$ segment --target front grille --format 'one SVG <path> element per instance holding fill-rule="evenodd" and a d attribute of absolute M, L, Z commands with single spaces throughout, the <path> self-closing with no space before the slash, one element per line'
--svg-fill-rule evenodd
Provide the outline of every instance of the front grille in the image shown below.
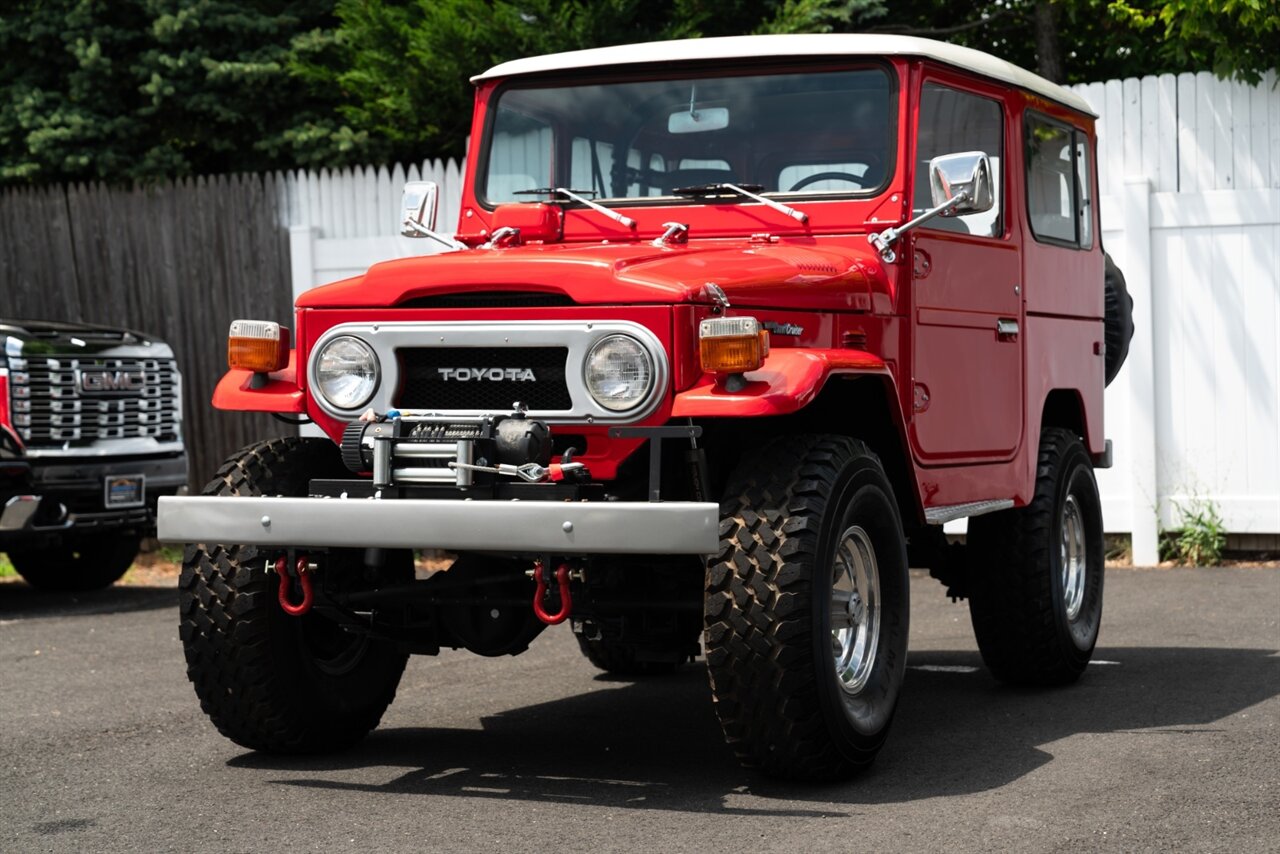
<path fill-rule="evenodd" d="M 494 413 L 509 412 L 517 400 L 533 411 L 568 410 L 573 406 L 565 378 L 568 347 L 460 348 L 415 348 L 399 350 L 401 385 L 394 404 L 400 408 Z M 513 374 L 522 375 L 526 368 L 533 372 L 534 380 L 514 378 Z M 464 369 L 460 373 L 444 374 L 441 370 Z"/>
<path fill-rule="evenodd" d="M 74 357 L 32 357 L 10 359 L 10 406 L 15 427 L 27 446 L 85 446 L 107 439 L 152 438 L 162 442 L 177 441 L 179 430 L 179 376 L 173 359 Z"/>

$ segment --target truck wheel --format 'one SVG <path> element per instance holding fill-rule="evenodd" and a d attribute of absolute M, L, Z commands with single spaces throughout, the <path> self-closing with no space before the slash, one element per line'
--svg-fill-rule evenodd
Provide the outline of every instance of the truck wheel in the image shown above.
<path fill-rule="evenodd" d="M 109 533 L 82 536 L 68 543 L 45 549 L 31 550 L 13 550 L 8 552 L 10 562 L 27 583 L 38 589 L 63 592 L 86 591 L 104 588 L 119 580 L 131 566 L 139 551 L 140 537 L 132 533 Z"/>
<path fill-rule="evenodd" d="M 721 508 L 721 552 L 708 567 L 705 607 L 705 641 L 713 698 L 726 738 L 744 765 L 781 777 L 810 780 L 837 779 L 870 764 L 885 740 L 899 696 L 906 665 L 909 593 L 905 544 L 897 506 L 880 462 L 863 442 L 840 436 L 800 436 L 776 440 L 745 459 L 730 479 Z"/>
<path fill-rule="evenodd" d="M 1092 466 L 1081 441 L 1070 431 L 1052 427 L 1041 434 L 1035 495 L 1027 507 L 972 518 L 968 529 L 970 613 L 981 655 L 992 674 L 1002 681 L 1022 685 L 1056 685 L 1074 682 L 1088 665 L 1096 642 L 1102 613 L 1104 554 L 1100 503 Z"/>
<path fill-rule="evenodd" d="M 388 643 L 345 631 L 315 611 L 299 618 L 286 615 L 277 603 L 277 576 L 265 572 L 264 564 L 277 553 L 243 545 L 188 544 L 180 581 L 180 630 L 190 677 L 203 709 L 223 735 L 249 749 L 287 753 L 317 752 L 352 745 L 375 727 L 393 698 L 408 657 Z M 325 439 L 291 438 L 270 440 L 247 447 L 224 464 L 204 495 L 306 495 L 310 477 L 346 477 L 337 447 Z M 323 556 L 321 573 L 358 584 L 364 572 L 362 550 L 334 549 Z M 402 584 L 414 578 L 411 552 L 389 552 L 379 581 Z"/>
<path fill-rule="evenodd" d="M 1104 310 L 1105 314 L 1104 335 L 1105 349 L 1104 370 L 1105 384 L 1110 385 L 1126 360 L 1134 330 L 1132 297 L 1128 292 L 1124 275 L 1108 254 L 1105 257 L 1104 292 Z"/>
<path fill-rule="evenodd" d="M 627 644 L 602 640 L 590 641 L 577 634 L 578 643 L 583 654 L 591 664 L 601 670 L 614 675 L 636 677 L 655 676 L 669 674 L 679 670 L 689 659 L 689 655 L 681 649 L 673 648 L 669 657 L 655 656 L 659 660 L 638 656 L 636 648 Z"/>

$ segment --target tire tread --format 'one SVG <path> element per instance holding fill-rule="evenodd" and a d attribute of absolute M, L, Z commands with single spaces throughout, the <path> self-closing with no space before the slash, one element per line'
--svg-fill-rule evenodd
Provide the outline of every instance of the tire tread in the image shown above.
<path fill-rule="evenodd" d="M 835 748 L 813 686 L 818 676 L 809 646 L 813 622 L 807 605 L 814 583 L 807 565 L 817 558 L 822 509 L 843 465 L 858 455 L 873 456 L 866 444 L 848 437 L 805 435 L 777 440 L 761 450 L 758 459 L 769 463 L 731 480 L 721 505 L 720 550 L 708 568 L 704 611 L 706 652 L 715 707 L 728 743 L 743 764 L 776 776 L 812 780 L 836 779 L 856 767 Z"/>
<path fill-rule="evenodd" d="M 280 657 L 272 655 L 270 612 L 275 596 L 269 577 L 256 563 L 264 558 L 254 546 L 188 545 L 179 582 L 180 634 L 187 660 L 187 675 L 195 687 L 202 709 L 224 736 L 248 748 L 279 753 L 299 753 L 340 748 L 356 742 L 376 726 L 392 699 L 408 656 L 400 655 L 392 665 L 395 676 L 378 695 L 343 704 L 348 714 L 333 717 L 305 707 L 279 670 Z M 248 495 L 296 493 L 298 482 L 320 472 L 327 462 L 326 448 L 320 441 L 291 437 L 262 441 L 248 447 L 226 462 L 203 491 L 204 495 Z"/>
<path fill-rule="evenodd" d="M 1055 595 L 1050 568 L 1053 564 L 1057 476 L 1065 461 L 1081 443 L 1074 433 L 1063 428 L 1048 428 L 1042 433 L 1037 462 L 1036 493 L 1028 506 L 970 519 L 970 614 L 984 663 L 998 680 L 1017 685 L 1061 685 L 1077 680 L 1089 658 L 1069 655 L 1055 626 Z"/>

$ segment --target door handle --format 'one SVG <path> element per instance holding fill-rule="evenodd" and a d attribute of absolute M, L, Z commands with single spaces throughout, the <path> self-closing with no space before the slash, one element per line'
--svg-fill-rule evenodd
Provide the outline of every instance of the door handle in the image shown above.
<path fill-rule="evenodd" d="M 1016 337 L 1019 332 L 1019 325 L 1018 320 L 1001 318 L 996 321 L 996 330 L 999 337 Z"/>

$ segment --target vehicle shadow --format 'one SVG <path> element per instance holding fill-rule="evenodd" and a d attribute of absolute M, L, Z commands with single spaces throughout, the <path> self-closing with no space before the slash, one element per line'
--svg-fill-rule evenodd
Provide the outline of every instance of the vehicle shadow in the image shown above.
<path fill-rule="evenodd" d="M 95 591 L 77 592 L 59 592 L 39 590 L 21 581 L 0 583 L 0 620 L 80 616 L 169 608 L 177 605 L 177 585 L 160 587 L 128 586 L 114 586 Z"/>
<path fill-rule="evenodd" d="M 286 786 L 404 794 L 582 803 L 616 808 L 805 817 L 840 815 L 844 806 L 900 802 L 1000 788 L 1053 760 L 1051 743 L 1075 734 L 1141 731 L 1157 736 L 1217 730 L 1214 723 L 1280 693 L 1280 657 L 1272 650 L 1141 648 L 1100 649 L 1095 658 L 1120 664 L 1093 666 L 1075 687 L 1028 692 L 1001 687 L 984 672 L 976 652 L 913 654 L 893 734 L 874 767 L 853 781 L 824 786 L 779 783 L 738 768 L 713 715 L 705 675 L 695 669 L 657 681 L 619 682 L 619 687 L 503 712 L 483 719 L 481 731 L 426 727 L 379 730 L 349 752 L 325 757 L 282 757 L 248 752 L 229 761 L 232 767 L 308 773 L 308 778 L 271 781 Z M 327 778 L 326 774 L 375 767 L 407 769 L 390 781 L 374 784 Z M 733 805 L 734 794 L 756 795 L 752 809 Z"/>

